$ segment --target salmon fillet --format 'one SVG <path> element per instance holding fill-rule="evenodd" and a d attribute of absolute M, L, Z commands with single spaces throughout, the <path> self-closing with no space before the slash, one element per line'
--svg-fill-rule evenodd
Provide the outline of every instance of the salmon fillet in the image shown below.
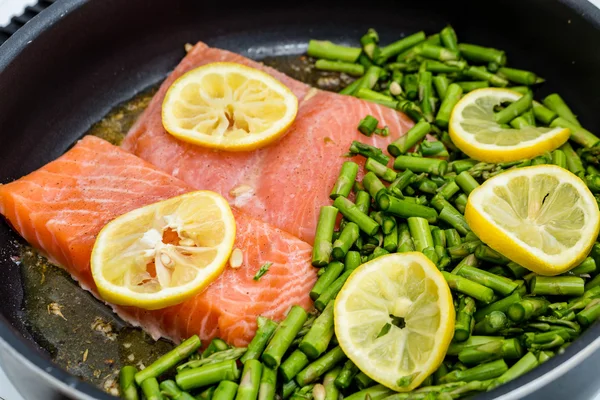
<path fill-rule="evenodd" d="M 320 206 L 328 204 L 328 195 L 335 181 L 352 141 L 356 140 L 383 148 L 406 132 L 413 124 L 405 115 L 389 108 L 351 97 L 313 89 L 268 67 L 227 51 L 211 48 L 199 42 L 187 55 L 162 85 L 145 111 L 124 140 L 123 147 L 166 172 L 186 182 L 195 188 L 216 191 L 241 210 L 312 244 Z M 213 150 L 186 143 L 175 138 L 164 130 L 161 118 L 161 108 L 165 94 L 172 82 L 187 71 L 198 66 L 217 61 L 237 62 L 258 68 L 272 75 L 292 90 L 301 101 L 296 120 L 283 138 L 267 147 L 251 152 L 230 152 Z M 369 113 L 390 129 L 391 135 L 387 137 L 376 136 L 366 137 L 357 131 L 358 124 Z M 363 157 L 355 157 L 354 161 L 362 165 Z"/>
<path fill-rule="evenodd" d="M 14 182 L 0 186 L 0 211 L 19 234 L 31 244 L 47 255 L 51 261 L 65 268 L 83 287 L 98 296 L 90 269 L 90 258 L 96 235 L 107 222 L 128 211 L 193 190 L 191 186 L 159 170 L 135 156 L 99 138 L 87 136 L 61 157 L 38 170 Z M 242 265 L 238 270 L 227 267 L 221 275 L 201 293 L 183 303 L 160 310 L 148 311 L 133 307 L 112 306 L 116 313 L 129 322 L 146 330 L 155 338 L 166 337 L 177 342 L 194 334 L 205 340 L 220 337 L 238 347 L 248 343 L 255 333 L 257 316 L 263 315 L 280 321 L 292 305 L 298 304 L 308 309 L 312 305 L 308 295 L 316 279 L 315 269 L 310 265 L 311 245 L 233 208 L 237 227 L 235 247 L 240 248 L 244 256 Z M 273 263 L 267 274 L 257 282 L 252 279 L 260 266 L 267 262 Z"/>

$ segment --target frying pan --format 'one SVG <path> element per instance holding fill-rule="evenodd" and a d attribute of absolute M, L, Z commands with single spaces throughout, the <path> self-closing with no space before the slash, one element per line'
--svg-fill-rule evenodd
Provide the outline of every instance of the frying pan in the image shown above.
<path fill-rule="evenodd" d="M 593 132 L 600 132 L 600 78 L 600 11 L 584 0 L 507 0 L 490 3 L 476 0 L 452 1 L 425 0 L 413 1 L 372 0 L 365 2 L 310 0 L 299 2 L 246 1 L 242 3 L 190 0 L 106 0 L 100 1 L 60 0 L 41 12 L 0 47 L 0 182 L 5 183 L 33 171 L 60 155 L 115 106 L 158 84 L 184 55 L 183 44 L 199 40 L 258 60 L 303 53 L 310 37 L 351 44 L 369 27 L 376 27 L 385 43 L 418 30 L 436 32 L 449 22 L 456 28 L 461 40 L 506 49 L 511 65 L 535 71 L 548 80 L 540 95 L 557 90 L 578 113 L 581 123 Z M 68 276 L 54 267 L 44 267 L 4 222 L 0 226 L 0 359 L 8 375 L 26 399 L 94 398 L 107 399 L 112 397 L 99 388 L 113 377 L 120 364 L 130 360 L 132 348 L 139 347 L 136 361 L 150 360 L 171 346 L 166 342 L 151 343 L 150 339 L 112 316 L 107 309 L 75 286 Z M 524 376 L 477 398 L 591 398 L 600 385 L 595 377 L 600 357 L 600 325 L 595 324 L 563 352 Z"/>

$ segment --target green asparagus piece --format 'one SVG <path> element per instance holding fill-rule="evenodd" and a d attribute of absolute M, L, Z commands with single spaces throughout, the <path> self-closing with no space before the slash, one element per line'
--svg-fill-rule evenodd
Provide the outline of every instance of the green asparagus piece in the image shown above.
<path fill-rule="evenodd" d="M 447 91 L 450 84 L 450 83 L 447 76 L 443 74 L 440 74 L 433 77 L 433 84 L 436 90 L 438 97 L 442 102 L 442 105 L 447 95 Z M 457 68 L 455 67 L 451 67 L 452 69 Z M 445 65 L 447 64 L 442 64 Z"/>
<path fill-rule="evenodd" d="M 402 85 L 402 89 L 405 94 L 407 99 L 411 100 L 415 100 L 418 95 L 418 79 L 416 74 L 407 74 L 403 76 Z"/>
<path fill-rule="evenodd" d="M 350 222 L 345 225 L 338 239 L 334 242 L 333 246 L 332 255 L 334 259 L 339 260 L 344 259 L 344 258 L 349 250 L 358 238 L 359 234 L 359 229 L 357 224 Z"/>
<path fill-rule="evenodd" d="M 464 93 L 465 93 L 478 89 L 485 88 L 489 87 L 489 83 L 486 81 L 468 81 L 464 82 L 453 82 L 456 84 L 460 86 L 463 92 Z"/>
<path fill-rule="evenodd" d="M 466 341 L 462 342 L 458 342 L 452 341 L 448 349 L 447 355 L 456 356 L 465 349 L 470 348 L 477 347 L 484 344 L 497 341 L 503 343 L 505 339 L 500 336 L 483 336 L 471 335 Z"/>
<path fill-rule="evenodd" d="M 298 385 L 295 380 L 292 380 L 288 382 L 283 384 L 282 393 L 282 395 L 283 399 L 287 399 L 299 388 Z"/>
<path fill-rule="evenodd" d="M 508 308 L 513 304 L 521 301 L 521 294 L 515 291 L 514 293 L 485 307 L 478 309 L 474 315 L 476 323 L 484 319 L 484 317 L 494 311 L 500 311 L 506 314 L 508 312 Z"/>
<path fill-rule="evenodd" d="M 375 62 L 380 65 L 384 63 L 388 59 L 411 48 L 426 40 L 425 33 L 421 31 L 406 37 L 388 45 L 382 48 L 381 49 L 379 56 Z"/>
<path fill-rule="evenodd" d="M 495 379 L 494 383 L 492 384 L 491 388 L 493 388 L 506 383 L 517 378 L 522 375 L 523 375 L 538 366 L 542 361 L 538 362 L 537 357 L 533 353 L 529 352 L 524 356 L 511 367 L 503 374 Z"/>
<path fill-rule="evenodd" d="M 385 235 L 384 237 L 383 248 L 389 252 L 394 252 L 398 249 L 399 239 L 399 232 L 398 225 L 394 225 L 394 227 L 390 233 Z"/>
<path fill-rule="evenodd" d="M 334 207 L 338 209 L 343 216 L 348 220 L 357 224 L 360 229 L 368 235 L 371 236 L 375 234 L 379 229 L 379 225 L 371 218 L 356 207 L 357 206 L 345 197 L 338 197 L 334 202 Z M 315 246 L 317 242 L 315 237 Z"/>
<path fill-rule="evenodd" d="M 590 325 L 600 317 L 600 299 L 593 299 L 584 309 L 578 313 L 576 317 L 578 322 L 582 325 L 586 327 Z"/>
<path fill-rule="evenodd" d="M 574 276 L 561 276 L 555 277 L 535 276 L 530 280 L 531 293 L 534 295 L 564 295 L 579 296 L 584 293 L 584 281 L 582 278 Z"/>
<path fill-rule="evenodd" d="M 474 253 L 476 249 L 481 243 L 479 240 L 471 241 L 465 241 L 461 245 L 457 246 L 451 247 L 447 249 L 450 256 L 454 260 L 463 259 L 469 255 Z"/>
<path fill-rule="evenodd" d="M 185 392 L 180 389 L 174 381 L 170 380 L 166 380 L 161 382 L 159 386 L 162 393 L 164 395 L 170 399 L 179 400 L 196 400 L 196 398 L 190 394 Z"/>
<path fill-rule="evenodd" d="M 455 330 L 453 340 L 456 342 L 463 342 L 468 339 L 471 334 L 474 324 L 473 315 L 476 308 L 475 301 L 471 297 L 463 296 L 460 300 L 459 306 L 456 312 Z"/>
<path fill-rule="evenodd" d="M 212 399 L 215 400 L 233 400 L 237 393 L 238 388 L 238 384 L 232 381 L 226 380 L 222 380 L 219 384 L 215 390 Z M 273 400 L 273 398 L 265 397 L 261 397 L 259 396 L 260 400 Z M 267 369 L 267 367 L 263 367 L 263 371 Z"/>
<path fill-rule="evenodd" d="M 334 348 L 310 364 L 299 373 L 296 377 L 296 381 L 300 386 L 304 386 L 317 380 L 322 375 L 336 366 L 340 362 L 346 359 L 346 356 L 339 346 Z"/>
<path fill-rule="evenodd" d="M 451 372 L 444 377 L 440 378 L 440 382 L 445 383 L 464 381 L 465 382 L 478 381 L 496 378 L 505 373 L 508 369 L 508 367 L 504 360 L 500 359 L 479 365 L 463 371 L 457 370 Z"/>
<path fill-rule="evenodd" d="M 432 223 L 436 222 L 438 216 L 435 209 L 421 205 L 412 203 L 406 200 L 401 200 L 384 193 L 380 195 L 378 202 L 380 208 L 386 212 L 395 216 L 403 218 L 416 217 L 421 217 Z"/>
<path fill-rule="evenodd" d="M 280 365 L 283 356 L 288 349 L 297 333 L 299 332 L 307 318 L 306 311 L 301 307 L 297 306 L 293 306 L 284 320 L 279 326 L 269 343 L 266 349 L 262 355 L 262 359 L 268 367 L 274 368 Z"/>
<path fill-rule="evenodd" d="M 458 44 L 458 49 L 461 55 L 466 59 L 470 61 L 482 63 L 486 63 L 493 62 L 503 67 L 506 63 L 506 56 L 504 51 L 499 50 L 492 48 L 488 48 L 480 46 L 469 44 L 463 43 Z"/>
<path fill-rule="evenodd" d="M 350 271 L 346 271 L 339 277 L 329 286 L 325 289 L 315 302 L 315 306 L 319 311 L 323 311 L 326 307 L 329 302 L 335 298 L 352 272 L 352 270 L 348 270 Z"/>
<path fill-rule="evenodd" d="M 448 248 L 450 247 L 459 246 L 462 244 L 462 240 L 457 230 L 452 228 L 453 229 L 446 229 L 445 232 L 447 246 Z"/>
<path fill-rule="evenodd" d="M 338 400 L 340 392 L 337 385 L 335 383 L 341 371 L 341 367 L 336 367 L 326 373 L 323 380 L 323 384 L 325 388 L 325 400 Z"/>
<path fill-rule="evenodd" d="M 538 83 L 538 78 L 536 74 L 532 72 L 524 70 L 503 67 L 498 70 L 498 75 L 499 75 L 515 83 L 520 84 L 526 85 L 530 86 Z"/>
<path fill-rule="evenodd" d="M 587 257 L 583 262 L 574 268 L 569 271 L 571 273 L 576 275 L 587 274 L 591 274 L 596 272 L 596 264 L 595 260 L 591 257 Z"/>
<path fill-rule="evenodd" d="M 420 71 L 418 75 L 419 83 L 418 82 L 419 96 L 419 100 L 422 112 L 426 120 L 433 123 L 433 116 L 434 108 L 432 90 L 432 73 L 428 71 Z"/>
<path fill-rule="evenodd" d="M 133 366 L 125 366 L 121 368 L 119 375 L 120 381 L 120 395 L 122 399 L 129 400 L 135 400 L 139 399 L 138 391 L 135 382 L 134 377 L 137 372 L 137 368 Z"/>
<path fill-rule="evenodd" d="M 560 117 L 568 121 L 578 127 L 582 127 L 576 117 L 568 106 L 561 97 L 561 96 L 556 93 L 553 93 L 544 98 L 543 103 L 547 108 L 553 111 Z"/>
<path fill-rule="evenodd" d="M 179 365 L 176 368 L 177 372 L 180 372 L 184 370 L 189 369 L 198 368 L 202 366 L 219 363 L 225 361 L 234 360 L 234 361 L 238 359 L 247 352 L 247 348 L 232 348 L 230 349 L 221 351 L 214 353 L 207 357 L 198 359 L 196 358 Z"/>
<path fill-rule="evenodd" d="M 479 186 L 478 182 L 466 171 L 464 171 L 457 175 L 455 179 L 456 184 L 468 195 Z"/>
<path fill-rule="evenodd" d="M 312 256 L 312 265 L 318 267 L 322 267 L 328 264 L 329 262 L 333 246 L 332 245 L 332 238 L 338 211 L 338 208 L 330 206 L 321 207 L 316 231 Z"/>
<path fill-rule="evenodd" d="M 344 89 L 343 89 L 338 93 L 345 95 L 353 95 L 356 90 L 363 85 L 364 80 L 364 76 L 355 80 L 351 83 L 347 85 Z M 358 61 L 361 62 L 361 57 L 359 57 Z"/>
<path fill-rule="evenodd" d="M 549 125 L 558 115 L 553 111 L 547 108 L 543 105 L 537 101 L 533 101 L 532 106 L 532 110 L 536 120 L 540 122 L 545 125 Z M 513 89 L 515 88 L 510 88 Z"/>
<path fill-rule="evenodd" d="M 346 255 L 346 256 L 344 264 L 344 271 L 352 271 L 357 268 L 361 264 L 361 260 L 360 255 L 358 252 L 354 251 L 349 251 Z"/>
<path fill-rule="evenodd" d="M 351 145 L 349 150 L 351 154 L 359 154 L 367 158 L 372 158 L 381 163 L 387 165 L 390 159 L 390 157 L 384 154 L 380 148 L 368 145 L 357 141 L 353 141 Z"/>
<path fill-rule="evenodd" d="M 396 157 L 394 164 L 394 168 L 398 170 L 410 170 L 417 173 L 428 173 L 435 175 L 442 176 L 446 174 L 448 165 L 447 161 L 439 159 L 425 158 L 409 156 L 403 156 L 401 155 Z"/>
<path fill-rule="evenodd" d="M 377 128 L 378 124 L 378 120 L 371 115 L 367 115 L 366 117 L 361 120 L 359 124 L 357 129 L 362 133 L 367 136 L 371 136 L 375 131 Z"/>
<path fill-rule="evenodd" d="M 277 327 L 277 323 L 265 317 L 259 316 L 257 319 L 257 330 L 255 335 L 249 344 L 246 353 L 239 359 L 243 363 L 250 359 L 259 359 L 262 353 Z"/>
<path fill-rule="evenodd" d="M 359 87 L 354 94 L 358 98 L 376 103 L 391 108 L 396 109 L 398 106 L 398 102 L 392 97 L 382 93 L 363 87 Z"/>
<path fill-rule="evenodd" d="M 505 257 L 501 254 L 490 248 L 484 245 L 480 245 L 475 251 L 475 255 L 478 259 L 492 263 L 502 265 L 506 265 L 511 261 Z"/>
<path fill-rule="evenodd" d="M 427 135 L 431 130 L 431 126 L 428 122 L 424 121 L 420 121 L 412 127 L 406 134 L 390 144 L 389 144 L 387 149 L 390 154 L 396 157 L 407 152 Z M 411 169 L 409 168 L 403 168 L 406 169 Z"/>
<path fill-rule="evenodd" d="M 476 323 L 473 332 L 478 335 L 491 335 L 495 334 L 504 329 L 508 327 L 509 323 L 508 319 L 504 313 L 500 311 L 493 311 L 488 314 L 480 321 Z"/>
<path fill-rule="evenodd" d="M 245 362 L 239 386 L 237 391 L 236 400 L 257 400 L 258 395 L 261 384 L 261 378 L 263 369 L 263 365 L 257 360 L 252 359 Z"/>
<path fill-rule="evenodd" d="M 474 298 L 485 303 L 489 303 L 493 301 L 494 297 L 494 292 L 490 289 L 484 286 L 463 277 L 449 273 L 445 271 L 441 271 L 451 290 L 457 291 Z"/>
<path fill-rule="evenodd" d="M 565 155 L 567 167 L 569 171 L 577 175 L 580 175 L 586 173 L 582 163 L 581 159 L 572 147 L 569 142 L 565 142 L 559 149 L 563 151 Z"/>
<path fill-rule="evenodd" d="M 440 33 L 440 38 L 443 45 L 447 48 L 456 51 L 458 51 L 457 35 L 452 27 L 448 24 Z"/>
<path fill-rule="evenodd" d="M 452 83 L 448 87 L 443 101 L 436 116 L 435 123 L 442 128 L 446 128 L 450 119 L 450 115 L 454 107 L 458 102 L 462 96 L 463 90 L 458 84 Z"/>
<path fill-rule="evenodd" d="M 483 67 L 478 67 L 472 66 L 468 68 L 462 73 L 474 80 L 483 81 L 488 81 L 492 86 L 501 87 L 506 87 L 509 83 L 504 77 L 489 72 Z"/>
<path fill-rule="evenodd" d="M 371 201 L 370 195 L 366 191 L 362 190 L 359 190 L 356 194 L 356 199 L 355 197 L 356 202 L 355 204 L 358 209 L 366 215 L 370 207 Z"/>
<path fill-rule="evenodd" d="M 419 149 L 420 153 L 425 157 L 448 157 L 449 153 L 444 145 L 441 141 L 429 141 L 425 140 L 420 144 Z M 447 181 L 437 175 L 431 178 L 435 178 L 440 179 L 444 184 Z"/>
<path fill-rule="evenodd" d="M 360 48 L 347 47 L 335 44 L 329 41 L 310 40 L 307 51 L 308 55 L 312 57 L 330 60 L 337 60 L 352 63 L 356 62 L 361 52 Z"/>
<path fill-rule="evenodd" d="M 428 43 L 424 43 L 415 48 L 417 55 L 427 58 L 440 61 L 446 61 L 459 60 L 461 54 L 457 51 L 446 48 L 436 45 Z"/>
<path fill-rule="evenodd" d="M 183 370 L 176 375 L 175 379 L 178 386 L 185 391 L 218 383 L 223 380 L 230 380 L 234 381 L 238 379 L 239 375 L 239 371 L 235 360 L 230 360 L 208 365 L 197 368 Z"/>
<path fill-rule="evenodd" d="M 347 389 L 351 384 L 353 379 L 359 371 L 358 367 L 350 360 L 347 360 L 335 380 L 335 385 L 340 389 Z"/>
<path fill-rule="evenodd" d="M 502 277 L 481 269 L 466 265 L 459 265 L 453 272 L 453 273 L 485 286 L 504 296 L 507 296 L 513 292 L 518 286 L 518 284 L 507 278 Z"/>
<path fill-rule="evenodd" d="M 284 382 L 287 382 L 291 380 L 305 367 L 309 364 L 309 360 L 305 353 L 300 350 L 296 350 L 290 354 L 288 358 L 281 363 L 279 370 Z"/>
<path fill-rule="evenodd" d="M 164 400 L 157 380 L 155 377 L 147 377 L 141 384 L 142 394 L 143 392 L 145 400 Z"/>
<path fill-rule="evenodd" d="M 600 138 L 595 135 L 589 131 L 575 124 L 571 121 L 566 119 L 559 116 L 559 117 L 554 119 L 550 124 L 550 127 L 556 127 L 569 128 L 570 132 L 570 139 L 584 147 L 589 148 L 594 146 L 600 142 Z"/>
<path fill-rule="evenodd" d="M 422 252 L 425 248 L 434 248 L 433 240 L 427 219 L 419 217 L 410 217 L 407 219 L 410 235 L 414 242 L 415 249 Z"/>
<path fill-rule="evenodd" d="M 394 181 L 397 177 L 397 173 L 393 170 L 389 168 L 385 165 L 380 163 L 374 159 L 368 158 L 365 164 L 365 169 L 373 173 L 378 177 L 388 182 Z"/>
<path fill-rule="evenodd" d="M 315 68 L 319 70 L 329 71 L 336 72 L 345 73 L 349 75 L 356 76 L 360 76 L 364 75 L 365 70 L 363 65 L 359 64 L 346 62 L 342 61 L 332 61 L 324 59 L 320 59 L 315 62 Z"/>
<path fill-rule="evenodd" d="M 462 234 L 466 234 L 471 231 L 463 215 L 458 212 L 454 207 L 444 207 L 439 215 L 439 219 L 446 222 L 460 233 Z"/>
<path fill-rule="evenodd" d="M 348 197 L 351 191 L 358 172 L 359 167 L 356 163 L 348 161 L 343 164 L 341 169 L 340 174 L 330 194 L 330 198 L 333 200 L 339 196 Z"/>
<path fill-rule="evenodd" d="M 228 346 L 226 342 L 219 338 L 214 338 L 211 342 L 207 347 L 202 353 L 202 358 L 205 358 L 210 356 L 216 352 L 223 351 L 229 349 L 229 344 Z"/>
<path fill-rule="evenodd" d="M 333 304 L 331 301 L 316 319 L 311 328 L 299 345 L 299 349 L 310 358 L 314 359 L 320 356 L 327 348 L 334 334 Z"/>
<path fill-rule="evenodd" d="M 400 223 L 398 227 L 399 235 L 399 239 L 398 251 L 399 253 L 406 252 L 414 251 L 415 249 L 414 245 L 409 229 L 408 224 L 404 223 Z"/>
<path fill-rule="evenodd" d="M 463 159 L 461 160 L 457 160 L 450 163 L 451 169 L 453 171 L 457 174 L 459 174 L 462 172 L 467 171 L 477 164 L 478 163 L 476 160 L 470 159 Z"/>
<path fill-rule="evenodd" d="M 135 378 L 136 383 L 140 385 L 149 378 L 156 378 L 172 368 L 180 362 L 184 360 L 197 351 L 201 344 L 200 338 L 196 335 L 193 335 L 172 350 L 155 361 L 143 370 L 136 373 Z"/>

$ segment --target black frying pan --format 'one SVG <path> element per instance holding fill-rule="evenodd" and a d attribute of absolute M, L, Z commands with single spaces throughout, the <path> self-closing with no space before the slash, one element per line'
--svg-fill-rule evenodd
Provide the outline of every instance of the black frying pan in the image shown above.
<path fill-rule="evenodd" d="M 238 5 L 232 2 L 136 0 L 60 0 L 41 13 L 0 47 L 0 183 L 11 181 L 55 159 L 114 107 L 160 82 L 184 55 L 183 43 L 202 40 L 213 46 L 228 49 L 252 58 L 272 61 L 274 56 L 301 54 L 311 37 L 352 44 L 368 27 L 376 27 L 385 42 L 422 29 L 428 32 L 438 31 L 447 23 L 452 23 L 463 40 L 505 49 L 512 65 L 537 71 L 549 81 L 541 92 L 558 91 L 579 114 L 582 124 L 595 133 L 600 132 L 600 78 L 600 11 L 584 0 L 438 1 L 434 0 L 400 1 L 371 0 L 366 2 L 334 1 L 271 2 L 251 1 Z M 5 223 L 0 224 L 0 362 L 26 399 L 83 398 L 111 398 L 106 393 L 85 381 L 101 386 L 131 354 L 131 344 L 149 359 L 171 346 L 165 342 L 152 343 L 147 337 L 118 320 L 55 268 L 38 265 L 35 256 L 23 251 L 23 244 Z M 600 325 L 595 324 L 564 352 L 522 377 L 478 398 L 591 398 L 600 385 L 595 377 L 600 365 L 600 353 L 590 356 L 600 345 Z M 55 300 L 69 324 L 48 305 Z M 39 284 L 43 273 L 46 284 Z M 84 348 L 92 350 L 84 356 Z"/>

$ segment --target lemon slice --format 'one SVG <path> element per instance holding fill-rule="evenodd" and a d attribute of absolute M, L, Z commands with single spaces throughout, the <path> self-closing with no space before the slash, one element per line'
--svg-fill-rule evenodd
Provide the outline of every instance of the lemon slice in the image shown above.
<path fill-rule="evenodd" d="M 591 249 L 598 235 L 600 226 L 600 214 L 594 197 L 582 180 L 567 170 L 554 165 L 541 165 L 506 171 L 486 181 L 471 193 L 466 206 L 465 217 L 472 231 L 486 244 L 515 262 L 530 270 L 543 275 L 555 275 L 565 272 L 583 261 Z"/>
<path fill-rule="evenodd" d="M 457 103 L 452 112 L 449 124 L 449 133 L 452 140 L 457 147 L 471 158 L 486 162 L 493 163 L 514 161 L 534 157 L 555 149 L 567 141 L 570 133 L 569 129 L 561 128 L 533 127 L 527 127 L 519 129 L 509 129 L 503 128 L 494 120 L 494 107 L 505 102 L 513 102 L 519 99 L 522 95 L 509 89 L 491 88 L 483 88 L 468 93 Z"/>
<path fill-rule="evenodd" d="M 229 258 L 234 243 L 236 227 L 234 217 L 226 200 L 216 193 L 208 191 L 196 191 L 155 203 L 126 213 L 109 222 L 98 235 L 92 252 L 91 263 L 92 274 L 100 295 L 106 301 L 113 304 L 135 306 L 146 309 L 158 309 L 179 303 L 199 292 L 219 276 Z"/>
<path fill-rule="evenodd" d="M 206 147 L 233 151 L 252 150 L 269 144 L 285 133 L 296 117 L 298 106 L 297 98 L 285 85 L 266 73 L 240 64 L 223 62 L 208 64 L 189 71 L 176 80 L 167 91 L 162 108 L 162 119 L 164 127 L 170 134 L 184 141 Z"/>
<path fill-rule="evenodd" d="M 334 316 L 336 336 L 343 351 L 370 378 L 396 391 L 409 391 L 415 388 L 441 364 L 453 335 L 455 314 L 450 290 L 443 276 L 432 262 L 421 253 L 411 252 L 385 255 L 362 265 L 351 274 L 335 300 Z"/>

